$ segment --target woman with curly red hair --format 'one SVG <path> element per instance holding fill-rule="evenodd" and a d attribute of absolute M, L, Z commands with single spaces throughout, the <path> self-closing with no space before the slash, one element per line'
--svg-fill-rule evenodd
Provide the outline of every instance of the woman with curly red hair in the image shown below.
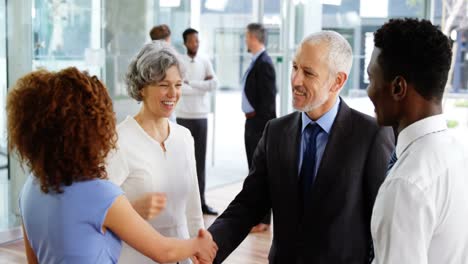
<path fill-rule="evenodd" d="M 208 261 L 212 260 L 216 251 L 216 246 L 207 232 L 203 230 L 199 231 L 198 237 L 190 240 L 178 240 L 162 236 L 140 217 L 122 193 L 121 189 L 108 181 L 104 162 L 107 155 L 114 148 L 117 140 L 114 114 L 111 100 L 104 85 L 95 77 L 81 72 L 75 68 L 68 68 L 55 73 L 41 70 L 28 74 L 19 80 L 8 95 L 7 106 L 9 145 L 10 149 L 17 152 L 20 161 L 27 165 L 31 171 L 20 196 L 20 210 L 23 220 L 24 239 L 28 263 L 117 263 L 121 248 L 121 239 L 145 255 L 156 261 L 164 262 L 181 260 L 194 255 Z"/>

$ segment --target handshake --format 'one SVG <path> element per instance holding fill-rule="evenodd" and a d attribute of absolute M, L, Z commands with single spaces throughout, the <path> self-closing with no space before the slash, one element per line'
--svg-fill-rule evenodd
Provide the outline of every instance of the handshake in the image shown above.
<path fill-rule="evenodd" d="M 208 231 L 204 229 L 200 229 L 197 237 L 192 239 L 196 253 L 191 259 L 194 264 L 203 264 L 212 263 L 216 255 L 218 248 L 211 235 Z"/>
<path fill-rule="evenodd" d="M 179 250 L 166 252 L 168 258 L 167 260 L 184 259 L 180 256 L 191 256 L 191 259 L 194 264 L 201 264 L 212 263 L 216 255 L 218 248 L 211 235 L 206 229 L 199 229 L 197 237 L 185 241 L 180 240 L 173 245 L 174 248 Z M 131 203 L 133 208 L 144 220 L 150 220 L 161 214 L 166 207 L 167 199 L 166 195 L 163 193 L 151 192 L 153 193 L 147 193 Z M 177 244 L 182 241 L 186 247 Z"/>

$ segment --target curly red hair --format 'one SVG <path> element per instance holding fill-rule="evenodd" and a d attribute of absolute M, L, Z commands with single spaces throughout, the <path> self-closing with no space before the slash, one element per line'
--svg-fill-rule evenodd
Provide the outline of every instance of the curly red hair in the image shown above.
<path fill-rule="evenodd" d="M 56 72 L 51 72 L 44 70 L 40 70 L 30 73 L 19 79 L 7 97 L 7 123 L 10 150 L 16 150 L 19 155 L 19 159 L 30 168 L 34 176 L 39 179 L 42 191 L 47 193 L 51 190 L 61 193 L 63 185 L 69 186 L 74 182 L 98 178 L 102 179 L 107 178 L 105 167 L 105 159 L 110 150 L 115 148 L 117 138 L 115 116 L 112 105 L 112 101 L 105 87 L 97 78 L 72 67 Z"/>

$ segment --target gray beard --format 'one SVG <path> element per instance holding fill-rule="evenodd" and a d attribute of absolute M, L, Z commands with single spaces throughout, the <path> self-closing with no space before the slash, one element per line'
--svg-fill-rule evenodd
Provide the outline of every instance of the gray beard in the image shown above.
<path fill-rule="evenodd" d="M 298 108 L 294 107 L 297 111 L 305 112 L 309 112 L 314 110 L 320 107 L 327 102 L 330 96 L 328 92 L 325 97 L 321 98 L 320 101 L 316 102 L 313 103 L 302 108 Z"/>

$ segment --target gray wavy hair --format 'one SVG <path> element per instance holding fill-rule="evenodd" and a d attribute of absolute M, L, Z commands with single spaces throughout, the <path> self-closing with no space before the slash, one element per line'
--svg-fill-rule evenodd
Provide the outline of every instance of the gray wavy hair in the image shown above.
<path fill-rule="evenodd" d="M 346 39 L 340 34 L 334 31 L 321 31 L 312 34 L 306 37 L 303 41 L 312 44 L 317 44 L 322 42 L 326 42 L 328 49 L 328 62 L 330 70 L 335 74 L 339 72 L 344 72 L 349 76 L 352 65 L 353 59 L 352 49 L 350 45 Z"/>
<path fill-rule="evenodd" d="M 125 79 L 127 86 L 128 95 L 138 101 L 142 101 L 143 99 L 141 94 L 141 90 L 148 85 L 162 81 L 165 77 L 168 69 L 173 66 L 177 67 L 182 78 L 185 76 L 185 71 L 178 54 L 169 44 L 161 40 L 156 40 L 144 45 L 137 55 L 131 60 Z"/>

